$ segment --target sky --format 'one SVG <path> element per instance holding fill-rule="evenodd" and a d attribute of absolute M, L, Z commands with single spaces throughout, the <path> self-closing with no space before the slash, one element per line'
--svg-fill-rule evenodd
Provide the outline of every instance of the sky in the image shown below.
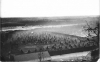
<path fill-rule="evenodd" d="M 54 17 L 58 16 L 56 17 L 61 16 L 95 16 L 100 15 L 99 10 L 99 2 L 100 4 L 99 0 L 1 0 L 1 16 L 2 18 L 13 17 Z"/>

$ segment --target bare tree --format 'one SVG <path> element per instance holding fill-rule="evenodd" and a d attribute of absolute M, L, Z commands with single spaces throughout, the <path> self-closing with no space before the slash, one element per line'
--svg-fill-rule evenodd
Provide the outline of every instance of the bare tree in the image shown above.
<path fill-rule="evenodd" d="M 96 42 L 97 46 L 99 46 L 99 19 L 95 20 L 97 21 L 91 21 L 92 23 L 86 21 L 87 25 L 86 23 L 86 26 L 84 26 L 84 31 L 87 32 L 87 40 L 90 41 L 91 41 L 90 38 L 94 41 Z"/>
<path fill-rule="evenodd" d="M 85 26 L 84 27 L 84 31 L 85 31 L 89 34 L 86 36 L 90 37 L 94 35 L 93 34 L 96 36 L 100 36 L 98 35 L 99 29 L 99 21 L 94 21 L 93 24 L 89 24 L 86 20 L 87 25 Z"/>
<path fill-rule="evenodd" d="M 84 31 L 87 32 L 88 35 L 87 36 L 88 38 L 86 38 L 90 41 L 92 40 L 88 39 L 91 38 L 95 41 L 93 42 L 96 42 L 97 46 L 97 48 L 91 51 L 92 60 L 96 60 L 95 61 L 98 59 L 99 51 L 99 31 L 100 33 L 99 27 L 100 29 L 99 24 L 99 19 L 96 20 L 98 21 L 93 21 L 92 25 L 91 23 L 90 25 L 86 20 L 87 25 L 84 27 Z M 95 38 L 94 39 L 94 37 L 95 37 Z"/>

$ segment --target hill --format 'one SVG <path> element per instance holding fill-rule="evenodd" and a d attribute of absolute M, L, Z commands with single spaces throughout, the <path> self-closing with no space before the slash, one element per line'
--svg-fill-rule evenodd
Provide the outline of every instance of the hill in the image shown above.
<path fill-rule="evenodd" d="M 12 31 L 4 32 L 2 34 L 1 46 L 2 52 L 1 50 L 2 55 L 0 55 L 6 57 L 4 58 L 9 58 L 7 57 L 11 54 L 17 55 L 15 54 L 19 55 L 17 54 L 25 54 L 38 52 L 43 51 L 49 51 L 51 53 L 60 51 L 59 52 L 59 53 L 56 54 L 62 54 L 60 53 L 61 51 L 65 51 L 65 52 L 69 50 L 68 54 L 69 53 L 71 52 L 69 51 L 73 51 L 73 49 L 77 50 L 75 52 L 79 51 L 76 49 L 81 49 L 81 47 L 83 51 L 84 49 L 82 48 L 89 49 L 87 48 L 90 47 L 95 47 L 97 44 L 93 41 L 88 41 L 85 37 L 81 37 L 73 35 L 59 33 L 53 32 L 48 32 L 44 31 L 46 32 L 43 31 L 43 32 L 32 30 L 33 31 L 29 31 L 25 30 L 27 31 L 16 31 L 10 32 Z M 90 48 L 89 48 L 90 51 L 92 49 Z M 6 40 L 3 40 L 4 39 Z"/>
<path fill-rule="evenodd" d="M 88 41 L 86 37 L 81 37 L 73 35 L 59 33 L 53 32 L 45 32 L 47 31 L 43 32 L 45 31 L 41 32 L 39 31 L 35 31 L 31 30 L 33 31 L 29 31 L 25 30 L 27 31 L 18 31 L 11 33 L 13 34 L 10 33 L 7 37 L 9 38 L 5 41 L 5 45 L 8 44 L 12 44 L 10 43 L 15 44 L 18 46 L 18 47 L 27 45 L 31 46 L 31 45 L 35 46 L 40 45 L 44 45 L 44 50 L 48 50 L 47 49 L 49 50 L 66 49 L 76 48 L 81 47 L 79 48 L 83 47 L 96 46 L 96 43 L 93 41 Z"/>

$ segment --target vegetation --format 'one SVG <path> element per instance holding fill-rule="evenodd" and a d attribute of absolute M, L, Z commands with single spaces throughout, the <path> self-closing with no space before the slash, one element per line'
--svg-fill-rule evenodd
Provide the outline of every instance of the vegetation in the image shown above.
<path fill-rule="evenodd" d="M 42 50 L 43 51 L 55 51 L 66 50 L 70 49 L 79 48 L 86 47 L 95 46 L 97 45 L 93 40 L 89 41 L 85 38 L 71 35 L 62 35 L 59 33 L 48 33 L 50 32 L 44 33 L 31 33 L 27 31 L 23 32 L 22 30 L 22 32 L 18 32 L 13 35 L 9 35 L 12 36 L 3 43 L 2 44 L 2 52 L 3 54 L 1 55 L 6 57 L 5 61 L 6 60 L 8 60 L 7 57 L 8 59 L 7 55 L 8 56 L 19 54 L 23 54 L 28 53 L 38 52 Z M 32 52 L 31 50 L 32 48 L 25 49 L 27 50 L 27 52 L 23 51 L 23 50 L 25 47 L 22 49 L 20 49 L 22 45 L 26 45 L 29 44 L 35 46 L 36 46 Z M 38 49 L 37 45 L 43 45 L 42 49 Z"/>
<path fill-rule="evenodd" d="M 91 50 L 92 61 L 84 60 L 66 61 L 64 62 L 95 62 L 98 58 L 99 50 L 98 45 L 99 47 L 99 42 L 98 38 L 99 36 L 98 32 L 100 32 L 99 29 L 99 23 L 98 18 L 96 22 L 95 21 L 91 24 L 89 24 L 86 20 L 87 25 L 83 28 L 84 32 L 87 32 L 88 33 L 87 37 L 81 37 L 70 35 L 59 33 L 55 33 L 47 32 L 46 33 L 42 32 L 29 31 L 15 31 L 11 32 L 13 31 L 1 32 L 0 30 L 1 36 L 1 50 L 3 51 L 0 51 L 2 53 L 1 56 L 0 55 L 2 61 L 9 61 L 13 60 L 13 57 L 12 56 L 19 54 L 34 53 L 34 52 L 45 51 L 55 51 L 68 50 L 73 49 L 73 51 L 76 47 L 76 49 L 81 48 L 87 48 L 92 46 L 93 47 L 97 47 Z M 33 26 L 42 24 L 43 26 L 46 22 L 47 24 L 47 20 L 48 20 L 48 23 L 50 22 L 51 23 L 51 21 L 50 21 L 47 19 L 38 19 L 37 18 L 29 20 L 22 21 L 22 19 L 14 18 L 15 19 L 9 18 L 2 18 L 3 22 L 2 20 L 2 27 L 7 27 L 12 28 L 18 26 L 27 26 L 31 25 Z M 85 19 L 82 18 L 82 20 L 80 18 L 78 19 L 68 19 L 68 20 L 72 21 L 70 20 L 80 20 L 77 22 L 81 21 Z M 53 24 L 57 24 L 57 22 L 56 22 L 52 22 L 52 23 Z M 28 48 L 22 46 L 27 46 L 28 44 Z M 38 45 L 43 45 L 40 47 L 38 47 Z M 64 22 L 66 22 L 66 18 Z M 61 22 L 58 22 L 59 23 L 61 24 Z M 94 20 L 93 17 L 92 20 Z M 35 48 L 32 47 L 35 46 Z M 87 19 L 90 20 L 92 19 Z M 25 52 L 24 50 L 25 48 Z"/>
<path fill-rule="evenodd" d="M 95 49 L 91 51 L 92 60 L 95 61 L 97 61 L 99 57 L 99 31 L 100 33 L 99 26 L 99 19 L 96 20 L 98 21 L 92 21 L 94 22 L 90 24 L 86 21 L 87 24 L 84 28 L 85 32 L 87 32 L 88 33 L 87 38 L 88 36 L 87 40 L 91 41 L 90 38 L 97 44 L 97 48 L 95 48 Z"/>

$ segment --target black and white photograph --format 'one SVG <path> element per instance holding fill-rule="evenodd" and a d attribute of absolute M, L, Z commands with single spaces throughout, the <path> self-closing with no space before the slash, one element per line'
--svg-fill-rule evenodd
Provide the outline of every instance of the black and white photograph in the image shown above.
<path fill-rule="evenodd" d="M 36 17 L 34 18 L 2 18 L 1 21 L 2 30 L 0 31 L 1 33 L 1 61 L 22 61 L 43 62 L 63 61 L 70 62 L 92 62 L 96 61 L 99 57 L 99 40 L 98 35 L 99 27 L 98 18 L 100 17 Z"/>
<path fill-rule="evenodd" d="M 99 0 L 0 0 L 0 62 L 100 62 L 100 41 L 99 43 L 100 36 L 99 32 L 100 32 L 100 11 L 99 7 L 100 3 Z"/>

